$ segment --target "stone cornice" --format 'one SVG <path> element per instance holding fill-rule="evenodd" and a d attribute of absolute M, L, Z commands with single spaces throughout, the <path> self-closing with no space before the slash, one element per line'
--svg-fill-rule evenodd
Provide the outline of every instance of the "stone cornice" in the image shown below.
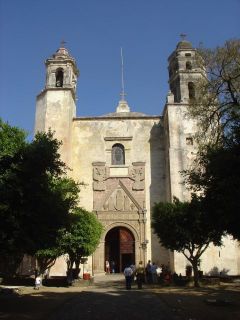
<path fill-rule="evenodd" d="M 113 120 L 117 121 L 122 120 L 153 120 L 155 119 L 162 120 L 163 116 L 151 116 L 127 117 L 126 116 L 124 117 L 118 116 L 120 117 L 106 117 L 102 116 L 95 117 L 97 116 L 93 116 L 91 117 L 77 117 L 73 118 L 73 121 L 87 121 L 92 120 L 96 121 L 109 120 Z"/>
<path fill-rule="evenodd" d="M 128 141 L 133 139 L 133 137 L 131 136 L 129 137 L 104 137 L 104 140 L 107 141 Z"/>
<path fill-rule="evenodd" d="M 39 97 L 48 91 L 71 91 L 72 94 L 74 99 L 75 99 L 75 96 L 73 92 L 73 88 L 63 87 L 48 87 L 44 89 L 37 95 L 36 99 L 37 98 Z"/>
<path fill-rule="evenodd" d="M 165 116 L 165 114 L 168 108 L 168 107 L 172 106 L 170 107 L 175 107 L 177 108 L 182 107 L 186 107 L 190 104 L 186 103 L 182 103 L 182 102 L 180 103 L 166 103 L 163 110 L 163 119 Z"/>

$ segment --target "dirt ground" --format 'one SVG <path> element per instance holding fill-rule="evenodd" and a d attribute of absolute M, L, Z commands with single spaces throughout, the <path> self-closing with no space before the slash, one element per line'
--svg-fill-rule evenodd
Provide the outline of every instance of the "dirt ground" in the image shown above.
<path fill-rule="evenodd" d="M 62 316 L 61 319 L 107 319 L 105 314 L 104 317 L 99 316 L 104 310 L 105 299 L 109 304 L 109 294 L 107 297 L 106 292 L 110 290 L 112 295 L 121 295 L 122 298 L 129 300 L 129 292 L 125 291 L 124 279 L 105 279 L 92 285 L 77 287 L 46 287 L 42 286 L 39 291 L 35 290 L 31 287 L 18 287 L 17 293 L 0 293 L 0 319 L 7 320 L 26 320 L 33 319 L 38 320 L 59 318 L 62 308 L 68 316 Z M 145 285 L 143 290 L 138 290 L 134 284 L 131 291 L 131 299 L 137 301 L 141 294 L 146 308 L 148 307 L 148 297 L 157 297 L 162 310 L 164 308 L 171 314 L 170 319 L 163 315 L 157 314 L 157 309 L 151 318 L 151 316 L 147 319 L 166 319 L 166 320 L 175 319 L 197 320 L 206 319 L 215 320 L 240 319 L 240 283 L 231 283 L 212 286 L 207 286 L 195 289 L 193 288 L 168 286 L 170 287 L 162 287 L 158 285 L 152 286 Z M 71 311 L 68 311 L 67 306 L 71 309 L 71 304 L 77 304 L 89 305 L 86 315 L 82 313 L 80 318 L 71 317 Z M 136 304 L 133 311 L 129 303 L 128 308 L 129 319 L 144 319 L 141 315 L 137 313 Z M 89 297 L 100 297 L 103 307 L 99 306 L 98 317 L 94 317 L 94 299 Z M 114 316 L 114 308 L 111 316 L 113 320 L 119 318 Z M 90 309 L 93 304 L 93 310 Z"/>

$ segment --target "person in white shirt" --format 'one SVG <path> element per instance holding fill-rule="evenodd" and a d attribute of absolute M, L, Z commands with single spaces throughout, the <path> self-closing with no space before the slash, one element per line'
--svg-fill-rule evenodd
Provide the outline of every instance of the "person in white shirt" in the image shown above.
<path fill-rule="evenodd" d="M 39 290 L 41 283 L 41 277 L 38 275 L 35 280 L 35 287 L 34 288 L 35 290 Z"/>
<path fill-rule="evenodd" d="M 109 274 L 110 272 L 110 265 L 108 260 L 107 259 L 105 265 L 106 269 L 105 267 L 106 271 L 106 273 Z"/>
<path fill-rule="evenodd" d="M 126 282 L 126 289 L 129 290 L 131 289 L 131 285 L 132 279 L 133 270 L 129 267 L 131 266 L 127 266 L 124 270 L 124 274 Z"/>

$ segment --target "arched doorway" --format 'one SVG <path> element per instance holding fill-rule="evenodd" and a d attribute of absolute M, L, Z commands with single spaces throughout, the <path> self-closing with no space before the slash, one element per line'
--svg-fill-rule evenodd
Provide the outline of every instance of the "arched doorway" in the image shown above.
<path fill-rule="evenodd" d="M 135 240 L 133 235 L 131 231 L 124 227 L 115 227 L 110 230 L 107 234 L 105 238 L 105 262 L 107 259 L 110 263 L 110 268 L 113 261 L 115 264 L 115 272 L 122 272 L 127 265 L 131 264 L 135 264 Z"/>

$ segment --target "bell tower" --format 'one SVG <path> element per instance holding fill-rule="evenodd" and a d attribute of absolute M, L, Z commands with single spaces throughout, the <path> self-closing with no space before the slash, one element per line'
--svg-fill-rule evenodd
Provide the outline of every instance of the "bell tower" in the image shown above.
<path fill-rule="evenodd" d="M 45 87 L 37 97 L 36 105 L 35 128 L 35 133 L 39 132 L 47 132 L 50 128 L 54 133 L 54 137 L 63 142 L 60 150 L 62 159 L 67 165 L 71 165 L 71 143 L 72 121 L 76 114 L 76 91 L 77 79 L 79 72 L 75 60 L 64 46 L 64 42 L 62 42 L 60 48 L 49 58 L 45 61 L 46 71 L 46 80 Z"/>
<path fill-rule="evenodd" d="M 196 150 L 196 144 L 194 138 L 195 134 L 198 130 L 196 121 L 189 116 L 188 109 L 189 100 L 195 98 L 195 85 L 198 79 L 202 78 L 205 71 L 198 67 L 197 60 L 197 50 L 193 48 L 190 42 L 183 39 L 177 44 L 176 48 L 168 59 L 169 63 L 168 69 L 169 71 L 169 83 L 170 89 L 164 110 L 164 116 L 166 159 L 166 166 L 168 169 L 166 175 L 166 179 L 167 201 L 171 201 L 174 196 L 183 201 L 189 200 L 190 195 L 183 181 L 182 171 L 189 167 L 193 161 Z"/>
<path fill-rule="evenodd" d="M 201 77 L 203 72 L 197 65 L 196 60 L 197 56 L 197 51 L 193 48 L 191 43 L 185 40 L 185 35 L 181 35 L 183 39 L 178 43 L 176 48 L 174 52 L 170 55 L 168 59 L 169 65 L 168 69 L 169 73 L 169 79 L 170 91 L 174 94 L 174 103 L 188 103 L 189 99 L 194 98 L 195 94 L 195 81 Z"/>
<path fill-rule="evenodd" d="M 70 89 L 74 100 L 76 95 L 76 87 L 78 72 L 75 60 L 73 57 L 71 57 L 68 51 L 64 46 L 64 42 L 62 42 L 60 47 L 52 57 L 48 58 L 45 63 L 47 71 L 46 78 L 46 90 L 51 89 L 59 90 Z"/>

